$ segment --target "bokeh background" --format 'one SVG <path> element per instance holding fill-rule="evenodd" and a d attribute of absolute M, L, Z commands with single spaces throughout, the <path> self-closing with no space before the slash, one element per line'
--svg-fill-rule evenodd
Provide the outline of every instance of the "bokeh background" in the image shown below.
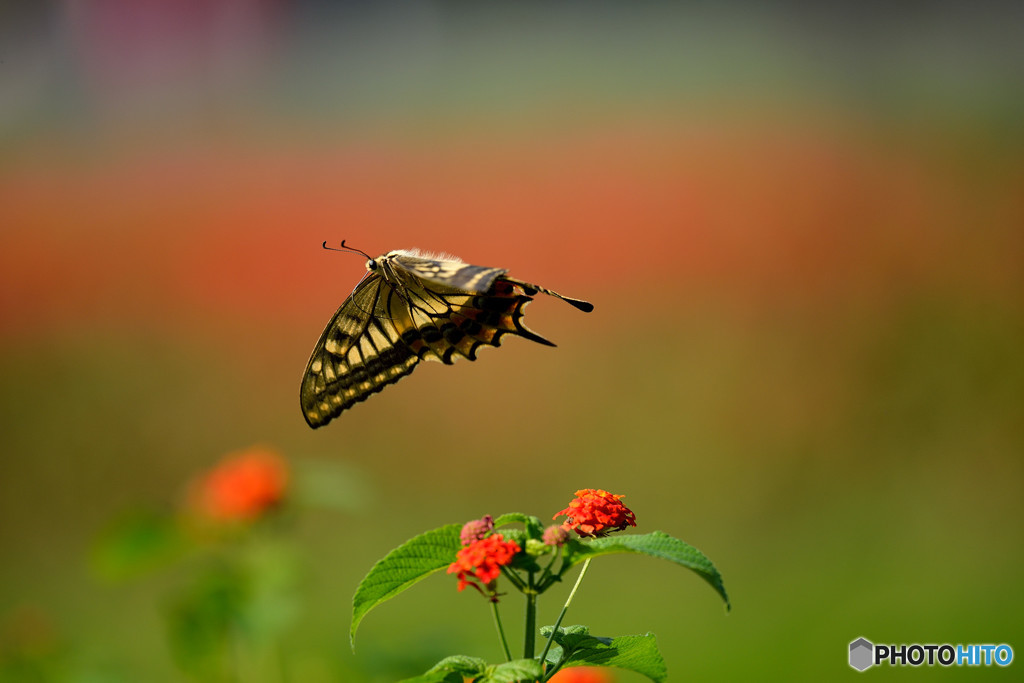
<path fill-rule="evenodd" d="M 657 632 L 673 680 L 820 679 L 849 674 L 847 644 L 861 635 L 875 642 L 1009 643 L 1021 653 L 1024 552 L 1024 17 L 1021 8 L 943 4 L 842 8 L 806 3 L 735 8 L 709 3 L 338 3 L 303 1 L 97 0 L 0 4 L 0 623 L 5 652 L 52 653 L 65 680 L 183 680 L 165 643 L 164 598 L 175 571 L 121 582 L 98 576 L 88 561 L 96 536 L 126 508 L 175 504 L 190 478 L 229 451 L 269 443 L 291 461 L 329 463 L 347 472 L 352 506 L 294 514 L 292 533 L 305 560 L 301 610 L 280 650 L 290 681 L 385 681 L 415 674 L 448 653 L 500 657 L 483 601 L 436 576 L 367 616 L 353 655 L 347 641 L 351 595 L 372 563 L 405 538 L 443 524 L 515 510 L 546 516 L 564 507 L 577 487 L 601 487 L 626 495 L 643 531 L 661 529 L 701 547 L 721 569 L 735 606 L 729 615 L 704 583 L 678 568 L 635 556 L 596 562 L 567 620 L 606 635 Z M 299 414 L 298 381 L 317 334 L 363 273 L 362 259 L 320 249 L 342 239 L 373 254 L 408 246 L 448 252 L 596 303 L 589 316 L 547 297 L 530 305 L 529 326 L 560 344 L 554 350 L 518 340 L 449 369 L 433 363 L 314 433 Z M 542 604 L 541 623 L 554 621 L 563 592 Z M 508 603 L 512 632 L 520 608 Z"/>

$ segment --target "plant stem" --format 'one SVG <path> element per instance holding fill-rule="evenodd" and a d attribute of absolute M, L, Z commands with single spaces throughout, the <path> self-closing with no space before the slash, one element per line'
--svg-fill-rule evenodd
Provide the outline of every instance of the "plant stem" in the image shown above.
<path fill-rule="evenodd" d="M 585 561 L 578 577 L 550 633 L 540 658 L 541 663 L 544 663 L 553 641 L 555 635 L 581 583 L 584 576 L 588 570 L 591 558 L 588 557 Z"/>
<path fill-rule="evenodd" d="M 551 559 L 544 568 L 540 578 L 538 579 L 537 586 L 537 590 L 538 594 L 544 592 L 548 586 L 556 580 L 551 577 L 551 569 L 553 565 L 558 559 L 562 551 L 561 547 L 553 554 Z"/>
<path fill-rule="evenodd" d="M 535 646 L 536 618 L 536 603 L 537 595 L 534 593 L 526 593 L 526 606 L 524 644 L 524 658 L 529 659 L 533 657 Z"/>
<path fill-rule="evenodd" d="M 512 658 L 498 610 L 498 604 L 496 601 L 492 601 L 491 603 L 494 622 L 496 626 L 501 644 L 507 661 L 511 661 Z"/>
<path fill-rule="evenodd" d="M 531 571 L 528 575 L 528 584 L 526 592 L 525 590 L 526 602 L 524 645 L 524 658 L 528 659 L 532 659 L 534 655 L 536 627 L 536 608 L 537 594 L 534 585 L 534 576 Z"/>
<path fill-rule="evenodd" d="M 240 625 L 237 619 L 232 619 L 229 624 L 227 635 L 227 644 L 228 648 L 226 680 L 236 683 L 241 683 L 244 679 L 242 671 L 242 665 L 244 658 Z"/>

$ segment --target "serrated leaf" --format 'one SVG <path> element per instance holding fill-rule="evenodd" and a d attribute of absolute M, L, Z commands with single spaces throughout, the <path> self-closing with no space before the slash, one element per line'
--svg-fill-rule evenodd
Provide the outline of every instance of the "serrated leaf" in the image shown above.
<path fill-rule="evenodd" d="M 590 557 L 620 553 L 636 553 L 667 560 L 692 570 L 711 585 L 725 602 L 727 610 L 732 608 L 720 574 L 711 561 L 699 550 L 688 544 L 661 531 L 655 531 L 648 534 L 611 536 L 594 539 L 575 552 L 571 558 L 571 564 L 577 564 Z"/>
<path fill-rule="evenodd" d="M 656 683 L 663 683 L 667 678 L 667 668 L 658 648 L 655 636 L 651 634 L 622 636 L 611 638 L 591 636 L 585 627 L 571 626 L 557 631 L 554 639 L 557 644 L 548 654 L 548 661 L 552 664 L 561 663 L 562 667 L 583 666 L 605 666 L 631 670 L 647 677 Z M 541 628 L 541 633 L 546 637 L 551 631 L 551 627 Z"/>
<path fill-rule="evenodd" d="M 428 671 L 421 675 L 413 678 L 403 680 L 401 683 L 462 683 L 465 678 L 474 678 L 484 673 L 487 668 L 487 663 L 479 658 L 462 655 L 457 655 L 444 658 Z"/>
<path fill-rule="evenodd" d="M 353 609 L 350 640 L 353 644 L 357 627 L 368 611 L 402 592 L 431 574 L 447 567 L 454 561 L 461 544 L 459 538 L 461 526 L 452 524 L 430 531 L 413 538 L 393 550 L 375 564 L 360 583 L 353 598 Z"/>
<path fill-rule="evenodd" d="M 454 655 L 444 658 L 433 667 L 430 671 L 439 670 L 446 670 L 459 672 L 469 676 L 476 675 L 483 672 L 487 666 L 486 661 L 480 658 L 463 655 Z"/>
<path fill-rule="evenodd" d="M 428 672 L 412 678 L 404 679 L 399 683 L 462 683 L 466 680 L 461 674 L 454 672 L 448 672 L 441 671 L 437 672 Z"/>
<path fill-rule="evenodd" d="M 580 634 L 585 636 L 589 635 L 589 627 L 582 625 L 571 625 L 559 628 L 554 639 L 555 643 L 561 644 L 564 638 L 571 635 Z M 548 638 L 553 628 L 552 626 L 544 626 L 540 628 L 541 637 Z"/>
<path fill-rule="evenodd" d="M 533 659 L 518 659 L 489 668 L 482 677 L 476 679 L 475 683 L 532 683 L 541 679 L 544 672 L 540 661 Z"/>

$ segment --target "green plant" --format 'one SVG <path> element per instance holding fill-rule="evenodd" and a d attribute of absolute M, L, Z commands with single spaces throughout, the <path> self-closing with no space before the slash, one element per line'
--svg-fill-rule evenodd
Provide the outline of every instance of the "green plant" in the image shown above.
<path fill-rule="evenodd" d="M 124 515 L 98 538 L 93 551 L 92 564 L 97 573 L 111 579 L 128 579 L 161 571 L 171 575 L 175 588 L 162 600 L 169 648 L 180 669 L 195 680 L 213 683 L 253 679 L 252 670 L 281 670 L 279 642 L 295 620 L 299 608 L 298 585 L 302 562 L 283 532 L 288 526 L 283 517 L 292 496 L 289 464 L 271 448 L 255 447 L 228 455 L 192 481 L 181 505 L 171 509 L 138 511 Z"/>
<path fill-rule="evenodd" d="M 479 658 L 461 655 L 446 657 L 429 670 L 405 683 L 461 683 L 466 677 L 478 683 L 548 682 L 562 668 L 578 666 L 608 666 L 633 670 L 658 683 L 667 679 L 667 670 L 653 634 L 600 637 L 591 635 L 587 626 L 560 626 L 593 559 L 608 554 L 633 553 L 664 559 L 691 570 L 707 581 L 730 607 L 718 569 L 699 550 L 659 530 L 646 534 L 608 536 L 635 524 L 635 515 L 614 495 L 599 489 L 582 489 L 568 507 L 552 517 L 566 516 L 564 524 L 545 528 L 538 517 L 513 512 L 494 519 L 489 516 L 461 525 L 451 524 L 414 537 L 379 560 L 360 583 L 355 594 L 350 635 L 353 644 L 359 624 L 371 609 L 399 594 L 428 576 L 446 568 L 448 573 L 456 575 L 460 592 L 469 586 L 479 592 L 490 605 L 505 661 L 494 666 Z M 514 658 L 499 615 L 499 577 L 525 596 L 526 615 L 521 658 Z M 556 584 L 576 565 L 583 565 L 554 625 L 536 628 L 537 599 Z M 537 655 L 538 633 L 544 641 Z M 573 530 L 580 538 L 570 537 Z"/>

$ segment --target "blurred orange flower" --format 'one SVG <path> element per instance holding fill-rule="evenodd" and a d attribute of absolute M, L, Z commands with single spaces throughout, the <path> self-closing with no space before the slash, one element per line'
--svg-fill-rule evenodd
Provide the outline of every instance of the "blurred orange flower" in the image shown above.
<path fill-rule="evenodd" d="M 513 541 L 505 541 L 501 534 L 495 534 L 476 541 L 458 551 L 456 561 L 449 566 L 447 572 L 456 574 L 458 579 L 458 590 L 462 591 L 466 586 L 471 586 L 483 593 L 482 588 L 474 582 L 478 579 L 482 584 L 486 585 L 497 579 L 500 574 L 500 567 L 510 564 L 516 553 L 520 551 L 519 545 Z"/>
<path fill-rule="evenodd" d="M 270 449 L 259 447 L 230 454 L 211 470 L 196 480 L 191 487 L 191 497 L 192 507 L 205 517 L 223 521 L 242 521 L 254 519 L 282 501 L 285 495 L 289 478 L 287 466 L 282 457 Z"/>
<path fill-rule="evenodd" d="M 550 679 L 549 683 L 612 683 L 614 679 L 612 673 L 608 668 L 598 667 L 577 666 L 563 669 L 559 671 Z"/>
<path fill-rule="evenodd" d="M 575 492 L 576 497 L 567 508 L 555 514 L 552 519 L 565 515 L 567 519 L 563 526 L 566 530 L 574 530 L 581 536 L 604 536 L 613 531 L 622 530 L 629 526 L 636 526 L 634 512 L 618 501 L 625 496 L 612 494 L 600 489 L 582 489 Z"/>

